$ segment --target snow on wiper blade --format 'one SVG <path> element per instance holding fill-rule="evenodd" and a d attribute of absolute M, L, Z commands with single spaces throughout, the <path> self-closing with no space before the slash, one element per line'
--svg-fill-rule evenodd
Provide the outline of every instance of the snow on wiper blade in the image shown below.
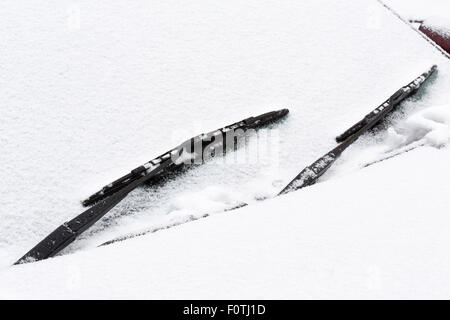
<path fill-rule="evenodd" d="M 258 116 L 249 118 L 243 120 L 248 128 L 256 128 L 269 124 L 278 120 L 282 118 L 288 114 L 290 110 L 286 109 L 282 109 L 280 110 L 268 112 Z"/>

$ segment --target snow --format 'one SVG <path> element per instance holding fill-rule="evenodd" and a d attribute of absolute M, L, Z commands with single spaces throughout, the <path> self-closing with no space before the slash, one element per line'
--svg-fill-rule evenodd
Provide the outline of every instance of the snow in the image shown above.
<path fill-rule="evenodd" d="M 448 179 L 448 118 L 450 71 L 448 60 L 378 2 L 296 1 L 228 1 L 224 3 L 201 1 L 155 3 L 144 1 L 16 1 L 4 0 L 0 16 L 0 35 L 6 44 L 0 48 L 0 94 L 2 123 L 0 127 L 0 298 L 39 298 L 202 297 L 266 298 L 289 297 L 448 297 L 446 240 Z M 287 120 L 261 132 L 236 153 L 191 170 L 157 188 L 140 188 L 55 259 L 13 267 L 9 266 L 56 227 L 83 211 L 79 202 L 109 182 L 193 136 L 257 114 L 286 107 L 291 110 Z M 391 130 L 364 137 L 351 147 L 316 186 L 276 199 L 270 199 L 304 167 L 336 145 L 333 138 L 431 65 L 438 64 L 438 72 L 418 95 L 403 104 L 402 110 L 387 121 Z M 361 165 L 411 141 L 425 141 L 424 145 L 412 151 L 361 170 Z M 98 248 L 101 243 L 126 234 L 168 228 L 148 235 Z M 251 205 L 234 211 L 222 212 L 244 202 Z M 247 158 L 256 144 L 258 161 Z M 384 195 L 374 206 L 374 195 Z"/>
<path fill-rule="evenodd" d="M 415 141 L 423 141 L 424 144 L 436 147 L 446 146 L 450 141 L 450 105 L 445 106 L 436 106 L 425 109 L 410 117 L 403 123 L 399 126 L 398 130 L 390 131 L 391 135 L 391 148 L 395 149 L 411 143 Z"/>
<path fill-rule="evenodd" d="M 438 0 L 426 1 L 418 0 L 414 1 L 402 0 L 382 0 L 382 2 L 388 5 L 398 12 L 407 19 L 417 19 L 421 20 L 430 18 L 434 16 L 439 16 L 447 19 L 447 23 L 450 16 L 450 3 L 446 0 Z"/>
<path fill-rule="evenodd" d="M 0 295 L 5 298 L 34 298 L 36 288 L 47 288 L 38 294 L 43 298 L 188 298 L 193 299 L 332 298 L 441 298 L 450 296 L 448 272 L 450 261 L 448 247 L 450 222 L 448 218 L 450 173 L 447 169 L 450 158 L 449 148 L 440 150 L 424 147 L 377 165 L 355 172 L 351 175 L 331 180 L 291 194 L 152 234 L 152 235 L 41 262 L 13 267 L 0 273 Z"/>

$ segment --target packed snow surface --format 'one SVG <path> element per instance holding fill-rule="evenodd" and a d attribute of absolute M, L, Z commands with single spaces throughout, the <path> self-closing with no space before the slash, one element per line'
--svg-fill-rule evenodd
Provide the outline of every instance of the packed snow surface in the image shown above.
<path fill-rule="evenodd" d="M 377 1 L 224 1 L 113 1 L 4 1 L 0 15 L 0 34 L 4 44 L 0 49 L 0 103 L 2 122 L 0 126 L 0 297 L 34 297 L 205 297 L 383 297 L 448 296 L 447 271 L 448 189 L 448 165 L 450 64 L 445 57 Z M 213 130 L 250 116 L 281 108 L 291 109 L 287 119 L 260 132 L 235 153 L 188 171 L 156 188 L 140 188 L 55 259 L 10 268 L 11 264 L 59 225 L 84 211 L 79 202 L 106 184 L 195 135 Z M 384 124 L 390 130 L 374 132 L 361 138 L 314 187 L 271 200 L 299 171 L 335 146 L 334 137 L 360 119 L 402 86 L 436 63 L 439 71 Z M 419 141 L 415 150 L 360 170 L 365 164 Z M 178 226 L 100 248 L 95 247 L 118 236 Z M 251 204 L 245 208 L 223 212 L 244 202 Z"/>

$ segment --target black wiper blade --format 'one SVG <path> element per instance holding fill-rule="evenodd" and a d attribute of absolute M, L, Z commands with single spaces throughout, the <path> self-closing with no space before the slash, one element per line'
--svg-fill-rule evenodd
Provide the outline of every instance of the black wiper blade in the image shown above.
<path fill-rule="evenodd" d="M 193 162 L 200 160 L 203 161 L 203 152 L 204 148 L 218 147 L 227 142 L 226 139 L 211 139 L 214 137 L 222 137 L 232 131 L 234 137 L 241 137 L 246 134 L 246 130 L 260 128 L 273 122 L 279 120 L 288 114 L 288 108 L 276 111 L 270 112 L 255 117 L 251 117 L 214 131 L 194 137 L 175 148 L 139 167 L 102 189 L 102 194 L 98 193 L 100 197 L 96 198 L 96 204 L 73 219 L 60 226 L 34 247 L 15 263 L 16 264 L 46 259 L 55 255 L 65 248 L 77 238 L 81 234 L 98 221 L 120 202 L 133 190 L 147 182 L 159 176 L 165 172 L 183 164 L 182 160 L 188 159 Z M 201 146 L 200 155 L 194 152 L 187 157 L 182 153 L 195 145 Z M 204 142 L 211 142 L 205 145 Z M 193 151 L 196 150 L 194 146 Z"/>
<path fill-rule="evenodd" d="M 105 186 L 100 190 L 90 196 L 81 203 L 85 206 L 89 206 L 117 192 L 130 183 L 136 180 L 143 175 L 148 174 L 149 170 L 171 159 L 175 153 L 180 152 L 180 149 L 196 149 L 190 147 L 190 144 L 201 143 L 201 141 L 209 142 L 211 138 L 219 134 L 223 135 L 229 130 L 243 129 L 243 130 L 260 128 L 281 119 L 289 113 L 289 109 L 280 109 L 282 110 L 273 111 L 257 116 L 248 118 L 238 122 L 208 133 L 201 134 L 190 139 L 173 149 L 161 155 L 134 169 L 129 173 Z M 185 164 L 184 162 L 180 163 L 174 163 L 163 171 L 153 177 L 149 183 L 157 181 L 157 178 L 164 174 L 175 171 L 178 168 Z M 203 161 L 196 161 L 197 164 Z"/>
<path fill-rule="evenodd" d="M 315 184 L 320 177 L 327 171 L 341 154 L 361 136 L 385 118 L 398 105 L 407 98 L 416 92 L 423 84 L 434 72 L 438 68 L 434 64 L 432 67 L 405 86 L 398 90 L 389 98 L 361 120 L 341 135 L 335 139 L 338 141 L 342 141 L 339 145 L 314 162 L 314 163 L 303 169 L 279 194 L 283 194 L 309 186 Z"/>
<path fill-rule="evenodd" d="M 381 112 L 391 104 L 395 107 L 402 101 L 416 92 L 423 82 L 425 80 L 437 69 L 437 65 L 433 65 L 428 71 L 420 76 L 408 85 L 400 89 L 396 92 L 379 106 L 369 113 L 365 117 L 350 128 L 340 135 L 335 138 L 338 143 L 345 141 L 349 137 L 357 132 L 365 126 L 370 123 L 372 125 L 366 130 L 369 130 L 378 124 L 383 118 L 382 116 L 378 121 L 373 121 L 378 117 Z"/>

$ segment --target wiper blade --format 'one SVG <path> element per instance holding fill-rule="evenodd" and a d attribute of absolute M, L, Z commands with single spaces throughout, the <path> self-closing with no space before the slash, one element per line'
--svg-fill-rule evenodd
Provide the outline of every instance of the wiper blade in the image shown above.
<path fill-rule="evenodd" d="M 289 109 L 281 109 L 281 110 L 269 112 L 255 117 L 251 117 L 214 131 L 191 138 L 181 145 L 135 169 L 127 175 L 113 182 L 113 183 L 102 189 L 101 197 L 96 198 L 97 203 L 73 219 L 65 223 L 52 232 L 15 263 L 18 264 L 46 259 L 55 255 L 65 248 L 77 238 L 81 234 L 103 217 L 132 191 L 152 179 L 173 168 L 182 164 L 184 160 L 188 159 L 192 162 L 199 161 L 204 161 L 203 154 L 204 148 L 214 148 L 223 145 L 225 150 L 226 138 L 224 141 L 223 136 L 232 133 L 233 141 L 235 137 L 241 137 L 246 134 L 246 130 L 260 128 L 282 118 L 288 114 Z M 187 157 L 182 153 L 189 149 L 188 146 L 194 146 L 195 152 L 195 145 L 200 146 L 202 152 L 196 153 L 194 152 Z M 208 142 L 214 137 L 220 137 L 223 139 L 213 139 L 213 141 L 205 146 L 204 142 Z"/>

